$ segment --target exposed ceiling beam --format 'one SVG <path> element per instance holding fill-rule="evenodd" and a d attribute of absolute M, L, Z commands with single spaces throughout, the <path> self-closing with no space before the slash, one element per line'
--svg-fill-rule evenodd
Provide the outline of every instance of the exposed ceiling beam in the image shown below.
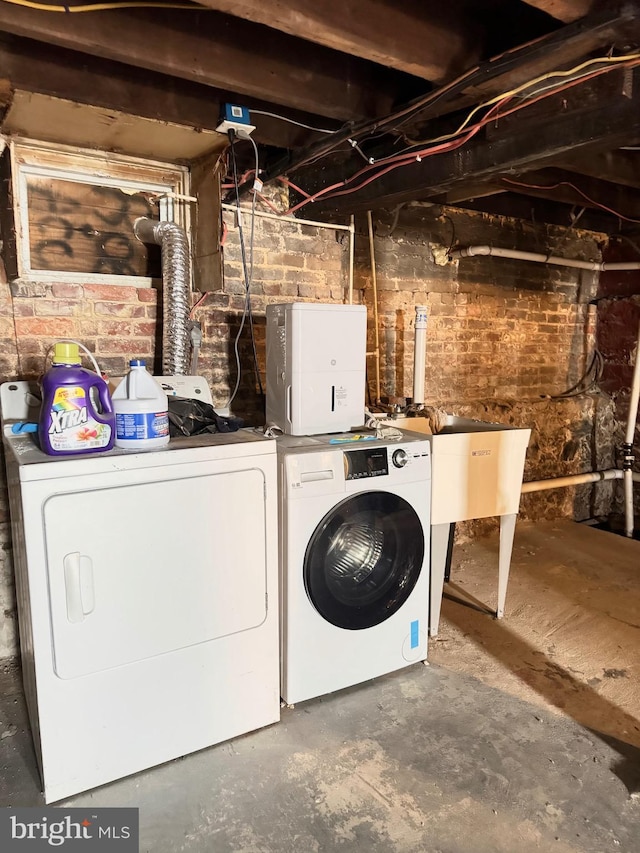
<path fill-rule="evenodd" d="M 623 94 L 624 74 L 616 71 L 581 84 L 579 96 L 582 109 L 564 109 L 567 92 L 549 97 L 544 103 L 531 108 L 535 116 L 528 120 L 523 118 L 524 113 L 513 116 L 489 138 L 475 137 L 459 150 L 448 151 L 389 171 L 356 191 L 323 201 L 319 200 L 306 208 L 308 214 L 323 210 L 354 210 L 385 207 L 409 200 L 425 199 L 451 191 L 469 182 L 490 182 L 505 174 L 517 174 L 536 169 L 568 156 L 568 152 L 600 151 L 640 141 L 640 92 L 635 84 L 631 98 Z M 306 175 L 296 175 L 296 182 L 315 195 L 320 188 L 344 180 L 345 175 L 317 167 L 308 169 Z M 637 85 L 639 76 L 637 69 L 633 74 Z M 375 174 L 371 171 L 362 181 Z M 358 187 L 358 179 L 351 186 Z"/>
<path fill-rule="evenodd" d="M 500 182 L 493 182 L 477 183 L 469 182 L 446 193 L 440 196 L 434 197 L 431 200 L 441 204 L 454 205 L 464 201 L 485 198 L 507 192 L 511 189 L 500 184 Z"/>
<path fill-rule="evenodd" d="M 95 14 L 58 15 L 0 3 L 0 31 L 54 45 L 237 93 L 245 98 L 257 98 L 341 121 L 386 113 L 391 108 L 397 90 L 409 82 L 406 76 L 324 48 L 307 44 L 296 39 L 213 11 L 167 10 L 106 11 Z"/>
<path fill-rule="evenodd" d="M 397 0 L 392 4 L 366 0 L 288 0 L 266 3 L 262 0 L 200 0 L 202 5 L 271 27 L 277 30 L 429 80 L 439 82 L 455 76 L 476 63 L 482 55 L 483 31 L 463 10 L 452 9 L 450 4 L 431 5 L 411 0 Z"/>
<path fill-rule="evenodd" d="M 619 213 L 622 218 L 628 218 L 640 221 L 640 194 L 634 190 L 605 180 L 583 176 L 555 168 L 529 171 L 522 176 L 510 175 L 501 179 L 503 188 L 511 192 L 541 198 L 596 210 Z"/>
<path fill-rule="evenodd" d="M 433 119 L 506 90 L 542 74 L 570 67 L 594 52 L 608 50 L 614 45 L 623 47 L 640 41 L 640 13 L 636 0 L 611 3 L 605 10 L 585 20 L 565 27 L 560 31 L 509 51 L 474 69 L 457 81 L 438 90 L 419 101 L 412 101 L 401 115 L 404 131 L 413 136 L 425 135 L 431 137 L 438 135 L 430 124 Z M 314 145 L 305 150 L 286 155 L 270 164 L 264 177 L 268 180 L 295 169 L 335 148 L 337 142 L 346 142 L 349 137 L 364 137 L 373 131 L 380 136 L 378 123 L 364 121 Z M 399 119 L 387 126 L 392 127 L 398 123 Z"/>
<path fill-rule="evenodd" d="M 606 0 L 604 6 L 587 17 L 540 38 L 508 50 L 480 66 L 449 87 L 416 117 L 423 122 L 497 94 L 552 71 L 570 68 L 592 54 L 605 54 L 614 49 L 621 53 L 640 45 L 640 3 L 636 0 Z"/>
<path fill-rule="evenodd" d="M 572 22 L 587 15 L 596 4 L 593 0 L 524 0 L 527 4 L 547 13 L 558 20 L 567 23 Z"/>
<path fill-rule="evenodd" d="M 505 216 L 535 223 L 546 223 L 567 228 L 574 227 L 571 217 L 572 207 L 556 202 L 509 193 L 502 194 L 475 200 L 464 201 L 455 206 L 461 209 L 477 210 L 499 216 Z M 624 225 L 620 230 L 618 220 L 609 215 L 588 209 L 580 218 L 576 228 L 605 233 L 624 231 L 637 226 Z"/>
<path fill-rule="evenodd" d="M 556 164 L 568 171 L 595 178 L 599 178 L 610 182 L 640 189 L 640 150 L 628 151 L 618 149 L 591 155 L 587 157 L 573 156 Z"/>
<path fill-rule="evenodd" d="M 12 90 L 19 89 L 131 114 L 204 129 L 215 129 L 219 123 L 220 105 L 230 99 L 230 94 L 204 85 L 98 58 L 87 59 L 83 54 L 0 33 L 0 106 L 10 103 Z M 259 143 L 286 148 L 307 143 L 316 135 L 288 123 L 261 117 L 255 137 Z M 290 116 L 306 123 L 314 121 L 308 114 L 291 111 Z M 272 103 L 255 101 L 254 106 L 269 111 L 278 111 Z"/>

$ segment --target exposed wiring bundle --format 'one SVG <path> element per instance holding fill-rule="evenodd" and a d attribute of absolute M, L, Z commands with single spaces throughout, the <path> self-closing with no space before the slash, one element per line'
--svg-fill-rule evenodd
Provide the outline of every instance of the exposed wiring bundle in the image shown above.
<path fill-rule="evenodd" d="M 616 57 L 602 57 L 584 62 L 568 70 L 551 72 L 529 81 L 516 88 L 503 93 L 473 108 L 456 130 L 450 133 L 414 143 L 407 149 L 382 158 L 368 158 L 367 165 L 342 181 L 332 184 L 313 193 L 302 192 L 304 199 L 288 209 L 285 214 L 291 214 L 307 205 L 320 199 L 327 200 L 356 192 L 393 170 L 421 161 L 431 156 L 460 148 L 488 124 L 505 118 L 542 100 L 618 68 L 632 68 L 640 65 L 640 54 L 635 53 Z M 330 154 L 336 148 L 328 146 L 323 156 Z M 472 118 L 483 111 L 483 115 L 471 124 Z M 556 81 L 542 87 L 538 85 L 551 80 Z"/>
<path fill-rule="evenodd" d="M 230 144 L 230 155 L 236 199 L 236 213 L 245 290 L 244 305 L 239 327 L 234 340 L 234 352 L 236 364 L 236 383 L 224 408 L 230 409 L 239 389 L 242 374 L 239 350 L 239 342 L 248 318 L 252 348 L 255 373 L 261 395 L 264 396 L 264 392 L 259 369 L 251 304 L 251 286 L 253 275 L 253 254 L 255 230 L 255 210 L 257 191 L 254 190 L 251 208 L 251 224 L 248 253 L 244 237 L 243 214 L 240 204 L 240 194 L 235 146 L 238 136 L 232 128 L 228 133 Z M 240 139 L 248 139 L 254 148 L 255 164 L 254 172 L 255 180 L 259 180 L 259 157 L 256 143 L 250 135 L 243 135 Z"/>

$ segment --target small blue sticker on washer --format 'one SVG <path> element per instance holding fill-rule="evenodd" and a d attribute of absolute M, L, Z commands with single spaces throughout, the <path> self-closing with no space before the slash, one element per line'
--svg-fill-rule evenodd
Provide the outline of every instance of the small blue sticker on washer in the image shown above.
<path fill-rule="evenodd" d="M 419 644 L 419 620 L 411 621 L 411 648 L 417 648 Z"/>

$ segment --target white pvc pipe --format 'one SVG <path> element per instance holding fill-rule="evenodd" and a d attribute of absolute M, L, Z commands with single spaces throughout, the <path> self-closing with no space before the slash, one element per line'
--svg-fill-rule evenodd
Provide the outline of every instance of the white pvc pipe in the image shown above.
<path fill-rule="evenodd" d="M 631 395 L 629 405 L 629 411 L 625 437 L 625 444 L 634 444 L 635 430 L 640 399 L 640 324 L 638 331 L 634 369 L 631 390 Z"/>
<path fill-rule="evenodd" d="M 241 208 L 243 215 L 254 215 L 263 218 L 270 219 L 282 222 L 288 222 L 292 224 L 301 224 L 336 230 L 353 231 L 353 224 L 349 225 L 342 225 L 318 221 L 303 219 L 291 216 L 280 215 L 259 210 L 252 210 L 249 208 Z M 222 209 L 233 212 L 237 212 L 238 206 L 226 203 L 221 204 Z"/>
<path fill-rule="evenodd" d="M 593 472 L 535 481 L 526 482 L 522 484 L 521 494 L 552 489 L 572 486 L 606 480 L 613 480 L 622 479 L 624 472 L 619 469 L 611 469 L 599 472 Z"/>
<path fill-rule="evenodd" d="M 537 253 L 493 247 L 488 245 L 476 245 L 452 250 L 449 255 L 451 260 L 467 257 L 480 256 L 493 256 L 562 266 L 593 271 L 630 270 L 640 270 L 640 262 L 619 262 L 613 263 L 595 262 L 564 258 Z"/>
<path fill-rule="evenodd" d="M 424 394 L 426 359 L 427 306 L 415 306 L 416 317 L 415 318 L 415 333 L 414 356 L 413 379 L 413 406 L 424 406 Z"/>
<path fill-rule="evenodd" d="M 639 324 L 636 346 L 636 353 L 629 405 L 629 410 L 625 438 L 626 449 L 625 454 L 625 464 L 624 481 L 625 530 L 626 537 L 632 538 L 634 531 L 633 480 L 632 464 L 634 460 L 633 447 L 640 397 L 640 326 Z"/>
<path fill-rule="evenodd" d="M 348 303 L 353 304 L 354 265 L 355 243 L 355 216 L 351 214 L 350 221 L 350 225 L 347 226 L 350 232 L 349 249 L 348 295 Z"/>

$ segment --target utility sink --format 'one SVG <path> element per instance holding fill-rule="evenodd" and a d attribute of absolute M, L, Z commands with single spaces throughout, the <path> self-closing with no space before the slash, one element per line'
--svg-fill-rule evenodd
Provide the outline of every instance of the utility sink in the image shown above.
<path fill-rule="evenodd" d="M 394 421 L 400 429 L 427 433 L 432 444 L 432 524 L 447 523 L 517 513 L 520 497 L 526 451 L 531 433 L 530 429 L 448 415 L 436 433 L 432 433 L 431 420 L 422 417 L 400 418 Z"/>
<path fill-rule="evenodd" d="M 520 498 L 525 457 L 532 430 L 448 415 L 439 421 L 437 431 L 433 433 L 430 419 L 424 417 L 398 418 L 393 422 L 401 429 L 427 433 L 432 446 L 431 519 L 431 574 L 429 616 L 429 632 L 432 637 L 438 634 L 440 613 L 447 559 L 450 550 L 452 526 L 455 522 L 494 516 L 500 516 L 500 541 L 496 617 L 501 618 L 504 612 L 514 533 Z"/>

